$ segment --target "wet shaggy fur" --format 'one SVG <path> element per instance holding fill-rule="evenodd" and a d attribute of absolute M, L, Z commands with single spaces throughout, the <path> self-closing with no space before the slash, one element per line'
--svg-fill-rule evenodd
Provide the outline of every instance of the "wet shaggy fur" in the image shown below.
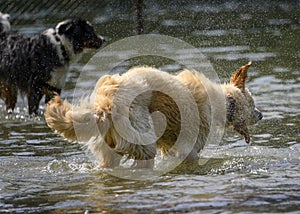
<path fill-rule="evenodd" d="M 31 36 L 7 33 L 0 40 L 0 98 L 5 99 L 6 109 L 14 109 L 17 99 L 17 94 L 18 90 L 27 95 L 29 114 L 37 113 L 40 101 L 45 94 L 47 103 L 50 100 L 54 92 L 60 94 L 61 90 L 64 85 L 69 63 L 78 54 L 85 48 L 99 49 L 105 40 L 101 36 L 97 35 L 90 23 L 84 20 L 78 19 L 71 19 L 59 23 L 55 28 L 51 28 L 39 34 Z"/>
<path fill-rule="evenodd" d="M 210 130 L 212 119 L 224 126 L 233 126 L 236 131 L 244 136 L 246 143 L 250 142 L 248 126 L 256 123 L 262 119 L 262 115 L 255 107 L 253 99 L 249 91 L 245 87 L 245 82 L 247 75 L 247 70 L 251 62 L 236 71 L 232 76 L 230 82 L 220 85 L 213 83 L 203 75 L 194 71 L 184 70 L 178 74 L 174 75 L 149 67 L 140 67 L 134 68 L 121 75 L 109 75 L 101 77 L 96 86 L 93 93 L 89 99 L 82 100 L 78 105 L 72 105 L 58 96 L 49 102 L 46 108 L 45 117 L 48 126 L 67 139 L 73 141 L 84 142 L 88 149 L 93 153 L 100 163 L 100 167 L 115 167 L 119 165 L 120 160 L 123 154 L 138 161 L 137 167 L 151 167 L 158 148 L 163 155 L 172 154 L 185 154 L 184 150 L 188 150 L 185 160 L 197 160 L 199 151 L 203 148 L 207 140 Z M 198 130 L 195 145 L 189 145 L 189 133 L 193 133 Z M 176 145 L 177 140 L 181 137 L 181 129 L 186 128 L 188 134 Z M 161 113 L 165 120 L 161 120 Z"/>

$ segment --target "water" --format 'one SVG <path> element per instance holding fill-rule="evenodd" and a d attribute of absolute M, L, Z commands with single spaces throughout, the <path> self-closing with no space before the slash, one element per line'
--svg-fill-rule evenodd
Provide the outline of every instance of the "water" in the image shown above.
<path fill-rule="evenodd" d="M 157 179 L 148 181 L 136 181 L 120 179 L 100 170 L 95 169 L 92 157 L 78 145 L 69 143 L 51 131 L 46 125 L 43 117 L 32 118 L 26 115 L 25 101 L 19 101 L 16 112 L 9 115 L 5 113 L 2 101 L 0 116 L 0 213 L 10 212 L 19 213 L 51 212 L 56 213 L 181 213 L 185 212 L 196 213 L 268 213 L 281 212 L 300 213 L 300 142 L 299 138 L 300 120 L 300 51 L 300 5 L 299 1 L 231 1 L 224 3 L 218 1 L 204 2 L 192 1 L 184 2 L 146 1 L 144 5 L 144 23 L 145 33 L 160 33 L 179 38 L 200 49 L 208 57 L 223 82 L 227 80 L 235 69 L 252 59 L 253 65 L 249 73 L 248 86 L 252 92 L 258 107 L 264 114 L 264 118 L 258 125 L 251 127 L 252 145 L 246 145 L 242 139 L 229 129 L 216 152 L 203 154 L 204 165 L 193 165 L 170 172 Z M 11 14 L 13 30 L 31 34 L 52 26 L 59 21 L 68 17 L 78 16 L 88 19 L 96 26 L 96 30 L 107 38 L 109 44 L 118 40 L 135 34 L 134 11 L 134 3 L 127 1 L 102 2 L 96 1 L 81 2 L 77 1 L 28 1 L 22 5 L 14 1 L 0 1 L 0 11 Z M 86 53 L 77 63 L 73 64 L 62 96 L 71 99 L 80 70 L 88 60 L 92 53 Z M 164 66 L 170 69 L 178 67 L 173 65 Z"/>

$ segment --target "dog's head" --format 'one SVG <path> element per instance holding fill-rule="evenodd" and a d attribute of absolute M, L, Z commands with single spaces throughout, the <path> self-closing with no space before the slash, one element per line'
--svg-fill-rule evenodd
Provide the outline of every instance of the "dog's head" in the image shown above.
<path fill-rule="evenodd" d="M 10 15 L 8 14 L 4 14 L 0 12 L 0 34 L 3 33 L 7 33 L 9 32 L 11 28 L 9 20 L 10 19 Z"/>
<path fill-rule="evenodd" d="M 247 126 L 255 124 L 264 117 L 262 114 L 255 106 L 255 104 L 250 92 L 245 86 L 247 75 L 247 71 L 251 64 L 251 61 L 249 63 L 241 67 L 232 75 L 230 80 L 230 84 L 224 84 L 223 87 L 225 93 L 227 104 L 226 102 L 227 108 L 227 120 L 226 125 L 232 125 L 237 132 L 244 136 L 246 143 L 250 143 L 250 138 Z"/>
<path fill-rule="evenodd" d="M 71 42 L 73 49 L 75 53 L 79 53 L 85 48 L 97 49 L 101 47 L 105 41 L 106 40 L 102 37 L 96 34 L 95 30 L 89 22 L 81 19 L 71 19 L 59 23 L 56 27 L 56 32 L 62 37 L 64 36 L 67 40 Z"/>

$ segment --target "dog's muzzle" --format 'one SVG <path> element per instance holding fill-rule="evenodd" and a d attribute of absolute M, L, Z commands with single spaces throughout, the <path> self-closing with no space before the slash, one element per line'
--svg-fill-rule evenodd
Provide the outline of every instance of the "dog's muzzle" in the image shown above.
<path fill-rule="evenodd" d="M 257 109 L 255 107 L 254 113 L 255 117 L 257 121 L 257 122 L 261 120 L 263 118 L 263 114 Z"/>
<path fill-rule="evenodd" d="M 105 38 L 101 36 L 97 35 L 97 36 L 85 42 L 85 46 L 88 48 L 97 49 L 101 47 L 105 42 Z"/>

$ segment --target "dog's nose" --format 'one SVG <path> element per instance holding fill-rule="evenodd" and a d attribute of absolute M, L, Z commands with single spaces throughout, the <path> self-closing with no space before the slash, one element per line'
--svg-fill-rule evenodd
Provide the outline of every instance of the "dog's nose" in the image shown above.
<path fill-rule="evenodd" d="M 260 111 L 258 117 L 259 120 L 263 119 L 263 115 Z"/>
<path fill-rule="evenodd" d="M 102 44 L 104 44 L 106 41 L 104 37 L 100 36 L 99 37 L 100 39 Z"/>
<path fill-rule="evenodd" d="M 263 118 L 263 114 L 259 111 L 256 109 L 255 108 L 255 113 L 258 120 L 261 120 Z"/>
<path fill-rule="evenodd" d="M 101 47 L 105 42 L 105 41 L 104 37 L 100 36 L 101 35 L 96 35 L 96 37 L 90 38 L 85 44 L 87 48 L 97 49 Z"/>
<path fill-rule="evenodd" d="M 262 119 L 263 118 L 263 114 L 256 108 L 254 110 L 254 116 L 256 119 L 255 118 L 256 122 Z"/>

